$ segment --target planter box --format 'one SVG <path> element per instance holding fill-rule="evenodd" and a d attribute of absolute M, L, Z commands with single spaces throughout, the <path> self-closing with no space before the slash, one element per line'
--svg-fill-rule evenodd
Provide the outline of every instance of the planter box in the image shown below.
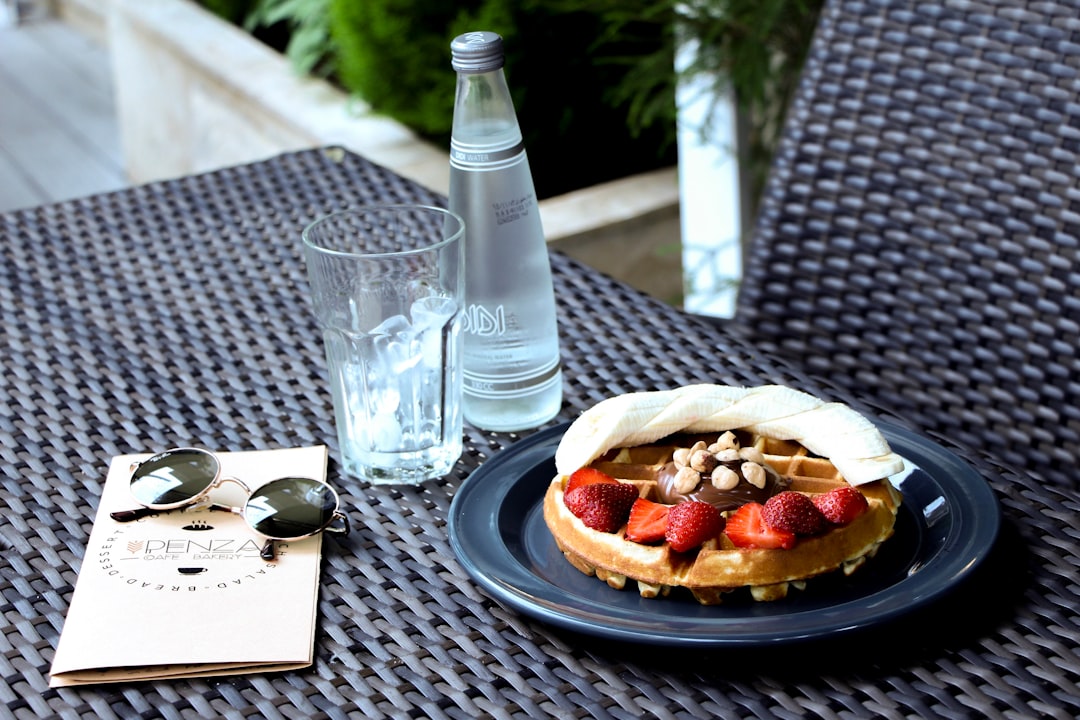
<path fill-rule="evenodd" d="M 447 152 L 424 141 L 398 123 L 370 112 L 365 105 L 322 80 L 298 77 L 285 57 L 188 0 L 59 0 L 77 6 L 81 14 L 96 6 L 101 11 L 113 65 L 115 92 L 127 175 L 135 183 L 199 172 L 260 159 L 291 150 L 339 144 L 443 194 L 448 191 L 449 167 Z M 669 303 L 681 303 L 683 284 L 679 247 L 680 229 L 677 169 L 670 168 L 593 187 L 541 202 L 541 213 L 550 245 Z"/>

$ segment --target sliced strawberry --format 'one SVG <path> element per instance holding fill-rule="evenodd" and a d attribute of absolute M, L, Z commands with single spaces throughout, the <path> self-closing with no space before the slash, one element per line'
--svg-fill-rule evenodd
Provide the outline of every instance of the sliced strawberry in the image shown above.
<path fill-rule="evenodd" d="M 631 508 L 625 536 L 628 540 L 638 543 L 647 544 L 664 540 L 668 522 L 669 506 L 638 497 L 634 502 Z"/>
<path fill-rule="evenodd" d="M 726 535 L 735 546 L 743 548 L 778 549 L 789 549 L 795 545 L 796 537 L 794 533 L 769 527 L 765 523 L 763 517 L 763 506 L 758 503 L 748 503 L 741 506 L 727 518 L 725 530 Z"/>
<path fill-rule="evenodd" d="M 563 493 L 568 493 L 577 488 L 585 485 L 599 483 L 617 483 L 618 481 L 611 476 L 597 469 L 589 467 L 584 467 L 573 472 L 570 476 Z"/>
<path fill-rule="evenodd" d="M 808 496 L 792 491 L 783 491 L 771 497 L 765 502 L 762 513 L 762 518 L 766 525 L 775 529 L 791 532 L 797 535 L 810 536 L 818 534 L 827 529 L 827 522 L 824 516 Z"/>
<path fill-rule="evenodd" d="M 603 532 L 614 533 L 626 522 L 632 506 L 639 493 L 634 485 L 617 482 L 611 483 L 595 483 L 581 486 L 564 495 L 565 506 L 588 527 Z"/>
<path fill-rule="evenodd" d="M 849 486 L 843 486 L 833 489 L 826 493 L 813 497 L 813 503 L 829 522 L 835 525 L 846 525 L 868 510 L 869 506 L 868 501 L 856 488 Z"/>
<path fill-rule="evenodd" d="M 724 520 L 718 509 L 708 503 L 697 501 L 689 501 L 672 506 L 668 513 L 668 523 L 664 538 L 675 551 L 684 552 L 700 546 L 705 541 L 715 537 L 724 529 Z"/>

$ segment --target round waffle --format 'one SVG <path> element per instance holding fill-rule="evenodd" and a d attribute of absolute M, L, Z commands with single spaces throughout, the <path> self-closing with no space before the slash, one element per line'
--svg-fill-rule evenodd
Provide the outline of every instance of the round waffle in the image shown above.
<path fill-rule="evenodd" d="M 877 551 L 878 546 L 892 535 L 901 496 L 886 479 L 863 481 L 853 486 L 867 499 L 869 508 L 848 525 L 836 526 L 817 536 L 801 537 L 791 549 L 738 548 L 722 532 L 693 552 L 677 553 L 666 542 L 653 545 L 635 543 L 625 538 L 625 526 L 613 534 L 590 529 L 567 509 L 562 496 L 569 473 L 559 473 L 546 492 L 543 509 L 546 522 L 566 560 L 584 573 L 594 575 L 618 590 L 635 580 L 642 597 L 665 595 L 674 587 L 686 587 L 702 605 L 719 603 L 725 593 L 748 586 L 754 599 L 763 601 L 784 598 L 792 584 L 799 588 L 807 579 L 838 569 L 850 574 Z M 743 447 L 752 446 L 762 453 L 766 463 L 791 482 L 788 489 L 812 496 L 848 484 L 831 460 L 811 454 L 801 442 L 742 431 Z M 690 440 L 675 435 L 645 444 L 605 450 L 588 464 L 623 482 L 635 484 L 641 497 L 660 502 L 657 477 L 679 447 L 689 447 Z"/>

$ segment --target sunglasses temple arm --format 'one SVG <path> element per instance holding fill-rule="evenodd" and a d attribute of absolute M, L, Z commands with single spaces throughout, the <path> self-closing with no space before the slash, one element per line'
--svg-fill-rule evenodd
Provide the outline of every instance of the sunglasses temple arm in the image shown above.
<path fill-rule="evenodd" d="M 110 512 L 110 517 L 115 521 L 124 523 L 138 520 L 155 513 L 168 512 L 168 510 L 160 510 L 147 507 L 142 507 L 130 510 Z M 241 510 L 235 507 L 211 503 L 200 508 L 202 509 L 229 512 L 235 514 L 240 514 Z"/>
<path fill-rule="evenodd" d="M 335 512 L 330 524 L 323 530 L 328 533 L 348 535 L 350 531 L 350 524 L 347 516 L 340 512 Z M 332 523 L 339 522 L 339 525 L 335 526 Z"/>
<path fill-rule="evenodd" d="M 124 523 L 138 520 L 151 514 L 158 511 L 145 507 L 142 507 L 131 510 L 111 512 L 110 517 L 115 521 Z"/>
<path fill-rule="evenodd" d="M 211 511 L 216 511 L 229 512 L 233 514 L 240 515 L 243 513 L 241 508 L 213 503 L 211 503 L 202 508 Z"/>
<path fill-rule="evenodd" d="M 337 521 L 341 525 L 334 527 L 328 526 L 324 528 L 324 532 L 339 534 L 348 534 L 350 531 L 348 516 L 336 511 L 330 523 Z M 263 560 L 272 561 L 276 559 L 275 539 L 268 539 L 264 544 L 260 550 L 260 556 Z M 230 510 L 236 513 L 236 508 L 231 508 L 224 506 L 217 506 L 210 509 Z"/>

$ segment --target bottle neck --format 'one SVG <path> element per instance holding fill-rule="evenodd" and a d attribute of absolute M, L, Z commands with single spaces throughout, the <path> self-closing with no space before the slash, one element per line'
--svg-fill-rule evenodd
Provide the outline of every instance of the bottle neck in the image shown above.
<path fill-rule="evenodd" d="M 512 99 L 502 69 L 484 73 L 458 73 L 452 131 L 452 149 L 467 153 L 511 151 L 522 144 L 522 137 Z"/>

